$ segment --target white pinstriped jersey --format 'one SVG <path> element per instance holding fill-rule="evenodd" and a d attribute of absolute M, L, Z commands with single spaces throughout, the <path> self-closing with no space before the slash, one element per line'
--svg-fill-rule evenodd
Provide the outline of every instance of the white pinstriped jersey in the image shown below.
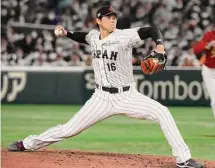
<path fill-rule="evenodd" d="M 124 30 L 117 29 L 113 32 L 107 37 L 101 40 L 99 38 L 100 32 L 96 30 L 92 30 L 86 35 L 86 40 L 91 46 L 93 60 L 92 62 L 94 70 L 95 80 L 96 83 L 103 86 L 113 87 L 117 87 L 126 86 L 134 82 L 133 72 L 132 59 L 132 49 L 136 43 L 140 42 L 141 40 L 137 32 L 140 27 L 129 29 L 122 29 Z"/>
<path fill-rule="evenodd" d="M 104 90 L 99 87 L 95 91 L 91 97 L 77 113 L 66 123 L 55 126 L 38 135 L 30 135 L 23 140 L 23 148 L 30 150 L 36 150 L 67 138 L 75 136 L 98 122 L 99 122 L 114 115 L 125 115 L 133 118 L 146 119 L 159 122 L 161 128 L 168 142 L 172 148 L 172 154 L 176 157 L 177 163 L 182 163 L 191 158 L 191 155 L 188 147 L 184 141 L 177 127 L 171 114 L 167 108 L 158 102 L 138 92 L 135 86 L 135 82 L 133 77 L 132 56 L 132 48 L 141 40 L 137 32 L 138 28 L 130 29 L 119 30 L 117 29 L 106 38 L 100 40 L 99 37 L 100 33 L 95 30 L 89 32 L 86 37 L 86 41 L 91 45 L 95 78 L 95 82 L 101 86 L 118 87 L 118 93 L 112 93 Z M 122 86 L 127 86 L 130 85 L 129 89 L 123 92 Z M 12 146 L 14 149 L 14 142 Z"/>

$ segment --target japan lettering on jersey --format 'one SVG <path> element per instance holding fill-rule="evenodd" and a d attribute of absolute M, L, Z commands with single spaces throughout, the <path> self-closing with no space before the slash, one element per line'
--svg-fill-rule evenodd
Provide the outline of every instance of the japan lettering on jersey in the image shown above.
<path fill-rule="evenodd" d="M 124 30 L 117 29 L 113 32 L 106 38 L 100 40 L 99 35 L 100 37 L 100 32 L 96 30 L 91 30 L 86 37 L 86 41 L 91 45 L 92 55 L 92 62 L 94 70 L 95 78 L 95 82 L 100 85 L 104 86 L 113 87 L 117 87 L 126 86 L 130 84 L 134 83 L 133 73 L 132 58 L 132 50 L 133 46 L 141 41 L 141 40 L 137 32 L 138 28 L 126 29 L 122 29 Z"/>

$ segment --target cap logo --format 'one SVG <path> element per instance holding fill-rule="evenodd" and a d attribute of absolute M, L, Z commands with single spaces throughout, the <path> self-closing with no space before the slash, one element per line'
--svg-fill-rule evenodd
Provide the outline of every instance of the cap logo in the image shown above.
<path fill-rule="evenodd" d="M 111 11 L 112 13 L 113 9 L 110 5 L 109 10 L 110 11 Z"/>
<path fill-rule="evenodd" d="M 97 16 L 100 17 L 101 15 L 101 13 L 98 13 Z"/>

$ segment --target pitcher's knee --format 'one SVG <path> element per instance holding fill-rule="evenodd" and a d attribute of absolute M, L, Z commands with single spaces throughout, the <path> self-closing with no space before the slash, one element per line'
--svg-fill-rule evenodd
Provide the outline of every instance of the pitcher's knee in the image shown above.
<path fill-rule="evenodd" d="M 160 122 L 164 121 L 169 118 L 172 118 L 172 116 L 169 110 L 166 106 L 161 105 L 160 109 L 158 113 L 159 113 L 158 116 L 158 121 Z"/>
<path fill-rule="evenodd" d="M 163 106 L 163 112 L 166 117 L 172 117 L 172 116 L 169 110 L 166 106 Z"/>

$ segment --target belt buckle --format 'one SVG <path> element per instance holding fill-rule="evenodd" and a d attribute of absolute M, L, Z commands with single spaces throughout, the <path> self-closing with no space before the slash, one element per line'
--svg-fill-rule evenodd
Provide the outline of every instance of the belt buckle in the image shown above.
<path fill-rule="evenodd" d="M 122 93 L 123 91 L 123 87 L 119 87 L 118 89 L 118 93 Z"/>
<path fill-rule="evenodd" d="M 108 89 L 111 94 L 118 93 L 120 93 L 124 92 L 123 87 L 117 87 L 119 88 L 112 87 L 114 88 L 110 88 Z"/>
<path fill-rule="evenodd" d="M 121 93 L 125 91 L 129 90 L 130 86 L 121 87 L 115 88 L 117 87 L 104 87 L 100 85 L 96 84 L 96 88 L 98 88 L 100 90 L 108 92 L 112 94 L 119 93 Z"/>
<path fill-rule="evenodd" d="M 109 87 L 108 90 L 108 92 L 112 94 L 117 92 L 116 91 L 115 89 L 117 88 L 113 88 Z"/>
<path fill-rule="evenodd" d="M 110 87 L 106 87 L 106 91 L 110 93 L 111 93 L 111 88 Z"/>

